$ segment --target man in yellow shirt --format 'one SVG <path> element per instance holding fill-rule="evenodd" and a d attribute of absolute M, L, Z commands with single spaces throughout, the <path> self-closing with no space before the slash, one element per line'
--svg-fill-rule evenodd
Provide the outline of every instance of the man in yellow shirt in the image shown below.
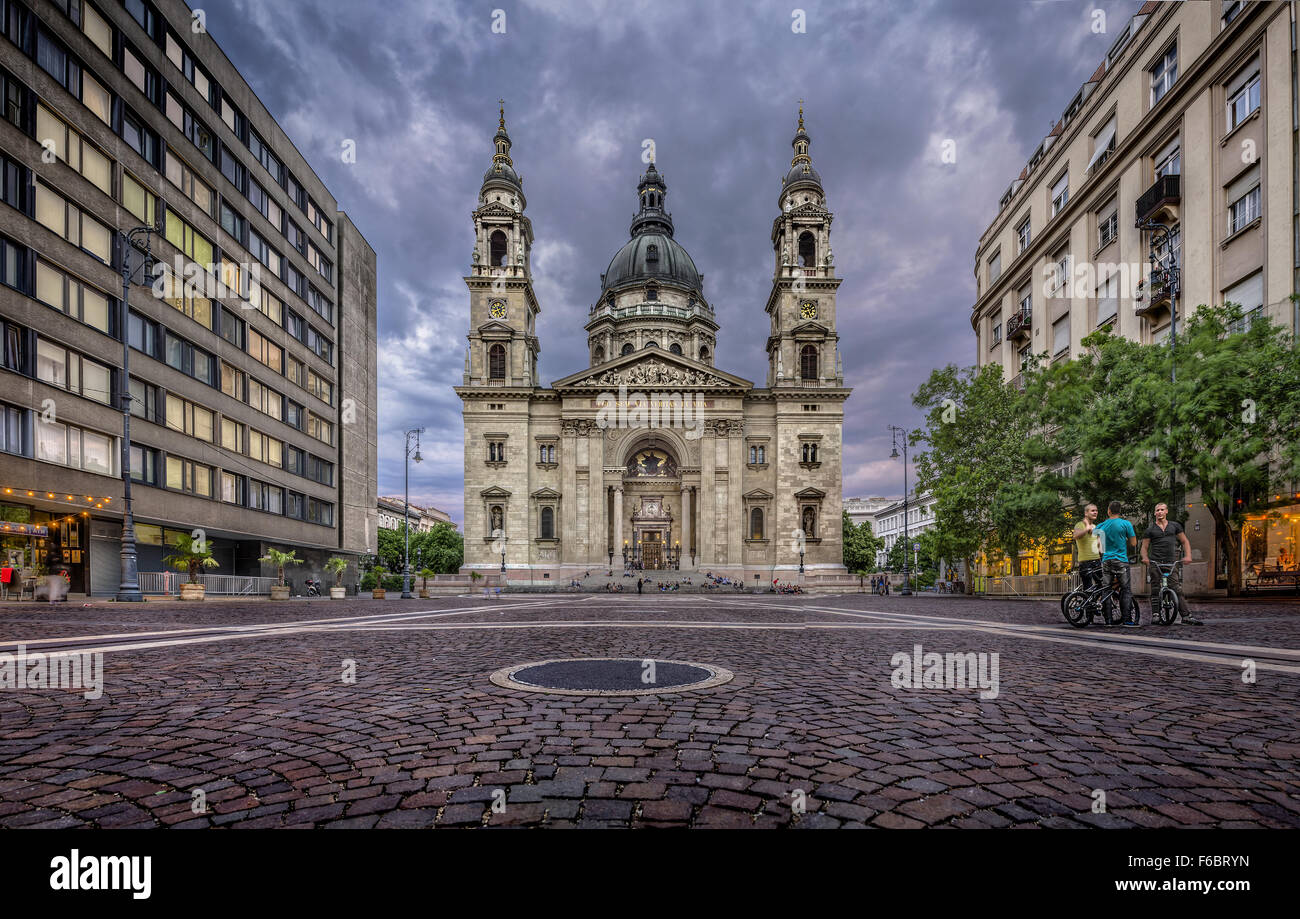
<path fill-rule="evenodd" d="M 1095 522 L 1098 516 L 1098 507 L 1094 504 L 1088 504 L 1084 510 L 1083 518 L 1074 528 L 1073 533 L 1079 570 L 1084 589 L 1089 589 L 1101 583 L 1103 570 L 1099 541 L 1095 528 Z"/>

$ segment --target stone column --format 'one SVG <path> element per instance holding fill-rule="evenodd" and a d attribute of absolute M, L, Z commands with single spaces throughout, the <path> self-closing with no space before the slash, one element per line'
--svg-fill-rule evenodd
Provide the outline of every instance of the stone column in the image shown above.
<path fill-rule="evenodd" d="M 683 569 L 689 568 L 690 562 L 691 516 L 690 489 L 684 484 L 681 488 L 681 565 Z"/>
<path fill-rule="evenodd" d="M 560 562 L 576 562 L 578 558 L 576 553 L 578 544 L 577 499 L 576 467 L 577 458 L 576 428 L 572 422 L 564 422 L 562 426 L 562 436 L 560 460 L 561 468 L 561 486 L 562 494 L 560 503 L 562 519 Z"/>
<path fill-rule="evenodd" d="M 607 559 L 605 516 L 606 512 L 605 491 L 601 486 L 603 477 L 604 432 L 597 428 L 591 430 L 588 437 L 588 476 L 587 495 L 588 507 L 586 563 L 605 563 Z"/>
<path fill-rule="evenodd" d="M 728 432 L 727 443 L 728 487 L 727 492 L 727 514 L 726 531 L 728 535 L 728 563 L 739 568 L 743 563 L 742 552 L 744 525 L 742 521 L 742 472 L 744 468 L 743 445 L 736 422 L 733 422 Z"/>
<path fill-rule="evenodd" d="M 699 532 L 697 536 L 697 566 L 713 565 L 714 561 L 714 514 L 716 503 L 715 475 L 716 445 L 715 433 L 712 424 L 706 424 L 701 442 L 701 453 L 699 494 L 700 500 Z"/>
<path fill-rule="evenodd" d="M 623 548 L 623 490 L 621 486 L 614 486 L 613 490 L 614 510 L 614 547 L 615 556 L 621 559 Z"/>

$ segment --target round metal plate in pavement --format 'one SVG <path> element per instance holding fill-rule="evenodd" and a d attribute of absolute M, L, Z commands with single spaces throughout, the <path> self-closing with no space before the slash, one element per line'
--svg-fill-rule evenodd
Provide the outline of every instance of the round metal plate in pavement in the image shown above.
<path fill-rule="evenodd" d="M 705 689 L 732 681 L 734 674 L 723 668 L 707 664 L 649 659 L 605 658 L 559 659 L 521 664 L 501 669 L 491 675 L 491 681 L 497 685 L 516 690 L 556 694 L 592 696 L 617 695 L 647 695 Z"/>

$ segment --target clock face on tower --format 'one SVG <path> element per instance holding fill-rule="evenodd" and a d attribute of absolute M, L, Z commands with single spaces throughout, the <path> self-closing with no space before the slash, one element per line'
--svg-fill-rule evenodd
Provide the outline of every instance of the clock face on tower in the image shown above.
<path fill-rule="evenodd" d="M 814 319 L 817 315 L 817 307 L 814 301 L 803 301 L 800 306 L 800 314 L 803 319 Z"/>
<path fill-rule="evenodd" d="M 506 318 L 507 311 L 505 302 L 501 300 L 492 300 L 490 307 L 490 314 L 492 318 L 500 320 Z"/>

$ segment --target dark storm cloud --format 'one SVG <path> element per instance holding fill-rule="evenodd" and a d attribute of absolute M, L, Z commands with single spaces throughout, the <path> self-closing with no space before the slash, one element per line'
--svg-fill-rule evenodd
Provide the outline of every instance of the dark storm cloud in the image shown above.
<path fill-rule="evenodd" d="M 412 499 L 434 503 L 460 519 L 463 452 L 459 402 L 450 388 L 461 382 L 468 318 L 467 271 L 473 240 L 470 212 L 491 154 L 498 96 L 507 99 L 507 119 L 536 234 L 533 267 L 540 303 L 541 377 L 553 381 L 586 365 L 583 324 L 609 259 L 627 237 L 644 139 L 654 139 L 678 238 L 696 261 L 721 324 L 716 364 L 763 386 L 768 319 L 763 312 L 773 268 L 770 233 L 800 97 L 834 219 L 832 242 L 840 277 L 839 328 L 847 382 L 855 388 L 845 425 L 845 494 L 899 493 L 902 468 L 890 459 L 886 424 L 918 424 L 909 396 L 936 365 L 972 363 L 973 250 L 1001 195 L 1137 7 L 1133 2 L 903 2 L 846 4 L 803 2 L 808 32 L 791 32 L 793 3 L 582 2 L 465 3 L 217 0 L 205 5 L 210 31 L 378 252 L 380 269 L 380 494 L 401 492 L 403 429 L 426 425 L 425 464 L 412 470 Z M 956 141 L 957 163 L 940 162 L 941 144 Z M 1091 31 L 1095 7 L 1108 15 L 1105 35 Z M 358 144 L 355 165 L 339 156 L 345 138 Z M 505 10 L 505 34 L 492 33 L 493 9 Z"/>

